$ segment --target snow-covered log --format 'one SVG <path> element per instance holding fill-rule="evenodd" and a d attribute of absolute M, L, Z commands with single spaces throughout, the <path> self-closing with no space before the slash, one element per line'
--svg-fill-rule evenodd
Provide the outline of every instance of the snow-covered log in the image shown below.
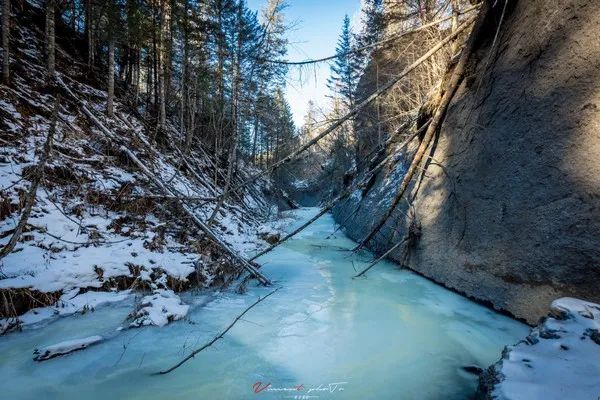
<path fill-rule="evenodd" d="M 65 341 L 47 347 L 36 349 L 34 351 L 34 361 L 44 361 L 56 357 L 85 349 L 90 346 L 99 343 L 105 339 L 101 336 L 96 335 L 84 338 Z"/>

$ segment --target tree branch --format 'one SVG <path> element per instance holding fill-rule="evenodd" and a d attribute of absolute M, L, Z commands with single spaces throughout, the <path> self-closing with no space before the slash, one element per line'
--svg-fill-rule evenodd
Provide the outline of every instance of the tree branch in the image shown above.
<path fill-rule="evenodd" d="M 229 326 L 217 335 L 210 341 L 199 348 L 193 351 L 187 356 L 179 362 L 171 367 L 167 369 L 154 374 L 155 375 L 164 375 L 169 373 L 175 370 L 188 361 L 193 358 L 199 353 L 207 348 L 211 346 L 220 339 L 222 339 L 227 332 L 248 312 L 254 307 L 267 298 L 281 289 L 280 287 L 275 289 L 263 297 L 259 297 L 257 301 L 256 301 L 248 307 L 231 322 Z"/>

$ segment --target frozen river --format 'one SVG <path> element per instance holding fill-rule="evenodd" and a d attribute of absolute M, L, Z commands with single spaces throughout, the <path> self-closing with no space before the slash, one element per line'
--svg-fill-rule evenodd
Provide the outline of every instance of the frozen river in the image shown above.
<path fill-rule="evenodd" d="M 247 293 L 242 295 L 227 291 L 214 294 L 199 292 L 182 295 L 182 299 L 192 305 L 187 318 L 160 328 L 154 327 L 117 331 L 132 308 L 132 300 L 100 308 L 94 312 L 62 318 L 43 327 L 0 337 L 0 369 L 2 398 L 11 399 L 296 399 L 467 399 L 476 389 L 477 377 L 464 371 L 463 366 L 475 365 L 486 367 L 498 359 L 504 345 L 514 343 L 527 334 L 528 327 L 490 310 L 389 262 L 382 262 L 369 271 L 364 279 L 351 279 L 355 272 L 368 264 L 372 256 L 366 252 L 355 254 L 348 251 L 356 244 L 341 234 L 325 239 L 336 227 L 331 215 L 326 215 L 296 237 L 260 259 L 262 271 L 282 288 L 250 311 L 226 336 L 169 375 L 157 376 L 151 374 L 169 367 L 213 337 L 260 296 L 272 290 L 251 284 Z M 102 335 L 110 339 L 85 350 L 39 363 L 32 361 L 33 348 L 93 335 Z M 297 218 L 290 229 L 318 211 L 310 207 L 295 212 Z"/>

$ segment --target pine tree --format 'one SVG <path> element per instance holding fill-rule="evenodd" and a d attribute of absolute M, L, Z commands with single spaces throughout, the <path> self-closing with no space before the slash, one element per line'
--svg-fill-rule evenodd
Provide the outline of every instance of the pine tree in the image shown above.
<path fill-rule="evenodd" d="M 356 84 L 358 83 L 360 67 L 356 56 L 351 53 L 353 46 L 353 41 L 349 17 L 346 15 L 343 22 L 341 35 L 340 35 L 336 49 L 336 54 L 339 54 L 331 67 L 331 76 L 328 80 L 328 87 L 334 94 L 334 96 L 339 96 L 346 107 L 350 108 L 354 105 Z"/>

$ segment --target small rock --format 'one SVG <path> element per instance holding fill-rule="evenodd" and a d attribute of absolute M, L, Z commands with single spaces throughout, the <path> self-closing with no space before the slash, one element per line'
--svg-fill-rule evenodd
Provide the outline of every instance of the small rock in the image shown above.
<path fill-rule="evenodd" d="M 470 365 L 466 366 L 463 366 L 462 369 L 467 372 L 476 375 L 480 375 L 483 371 L 484 370 L 480 367 L 475 365 Z"/>

